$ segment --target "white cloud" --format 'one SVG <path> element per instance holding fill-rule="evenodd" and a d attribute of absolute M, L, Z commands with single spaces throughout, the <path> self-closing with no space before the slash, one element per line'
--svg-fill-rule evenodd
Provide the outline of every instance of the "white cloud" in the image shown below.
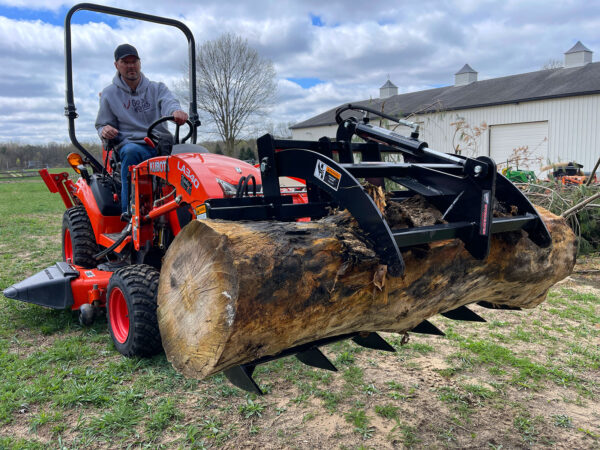
<path fill-rule="evenodd" d="M 564 52 L 578 40 L 600 53 L 600 5 L 580 0 L 568 2 L 516 1 L 470 1 L 439 2 L 427 0 L 407 6 L 396 1 L 377 1 L 368 5 L 361 1 L 273 1 L 233 2 L 229 0 L 183 1 L 131 0 L 125 7 L 138 11 L 182 20 L 191 28 L 199 44 L 227 32 L 240 34 L 265 57 L 272 60 L 277 71 L 279 103 L 274 107 L 268 120 L 274 123 L 301 121 L 345 102 L 377 97 L 381 86 L 388 77 L 404 92 L 452 84 L 454 73 L 467 62 L 478 72 L 481 79 L 537 70 L 551 59 L 562 60 Z M 57 0 L 0 0 L 1 5 L 39 10 L 39 20 L 17 20 L 0 17 L 0 140 L 63 141 L 67 139 L 66 119 L 62 116 L 64 104 L 64 81 L 63 30 L 61 26 L 43 23 L 44 16 L 64 10 L 73 4 Z M 180 78 L 187 55 L 187 44 L 179 29 L 119 19 L 114 27 L 100 23 L 73 25 L 73 57 L 76 104 L 80 117 L 76 122 L 79 139 L 95 139 L 94 123 L 99 92 L 111 79 L 114 73 L 112 52 L 118 43 L 129 42 L 136 45 L 142 58 L 142 69 L 151 79 L 165 81 L 170 87 Z M 315 78 L 324 82 L 306 89 L 286 78 Z M 324 26 L 313 26 L 311 16 L 318 17 Z M 111 0 L 105 4 L 123 8 L 122 2 Z"/>

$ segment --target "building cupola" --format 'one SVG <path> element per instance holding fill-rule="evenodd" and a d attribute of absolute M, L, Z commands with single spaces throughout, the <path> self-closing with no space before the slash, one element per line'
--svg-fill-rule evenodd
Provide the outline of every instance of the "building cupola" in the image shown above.
<path fill-rule="evenodd" d="M 478 73 L 466 63 L 455 75 L 455 86 L 464 86 L 477 81 L 477 77 Z"/>
<path fill-rule="evenodd" d="M 581 43 L 581 41 L 577 41 L 577 43 L 569 50 L 565 54 L 565 68 L 584 66 L 585 65 L 592 62 L 592 51 L 590 50 Z"/>
<path fill-rule="evenodd" d="M 386 83 L 382 86 L 380 88 L 380 98 L 382 99 L 390 97 L 398 94 L 398 87 L 396 86 L 388 79 Z"/>

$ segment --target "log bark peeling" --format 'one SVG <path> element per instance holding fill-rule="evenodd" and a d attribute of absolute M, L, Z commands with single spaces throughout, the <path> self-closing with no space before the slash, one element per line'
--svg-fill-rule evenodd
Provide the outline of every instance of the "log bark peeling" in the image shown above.
<path fill-rule="evenodd" d="M 575 236 L 564 220 L 541 208 L 540 213 L 552 235 L 553 243 L 550 248 L 542 249 L 533 244 L 523 232 L 494 237 L 490 254 L 486 261 L 478 261 L 471 257 L 459 240 L 442 241 L 403 252 L 406 268 L 404 277 L 389 278 L 374 252 L 366 243 L 347 214 L 342 213 L 314 222 L 232 222 L 212 220 L 193 221 L 184 228 L 171 245 L 163 261 L 158 294 L 158 316 L 162 342 L 168 359 L 176 369 L 188 377 L 202 378 L 240 364 L 315 340 L 357 331 L 406 332 L 431 316 L 482 300 L 498 305 L 531 308 L 544 301 L 550 286 L 572 273 L 576 254 Z"/>

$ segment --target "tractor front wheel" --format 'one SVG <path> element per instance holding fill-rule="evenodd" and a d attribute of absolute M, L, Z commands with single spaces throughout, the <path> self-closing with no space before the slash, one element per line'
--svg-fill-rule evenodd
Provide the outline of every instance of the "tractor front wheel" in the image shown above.
<path fill-rule="evenodd" d="M 109 331 L 116 348 L 123 355 L 129 357 L 137 356 L 142 357 L 149 357 L 162 351 L 162 347 L 156 312 L 157 306 L 157 294 L 159 278 L 159 272 L 153 267 L 146 265 L 131 265 L 117 270 L 111 277 L 107 290 L 107 316 Z"/>
<path fill-rule="evenodd" d="M 62 238 L 63 260 L 67 262 L 81 266 L 85 268 L 95 268 L 98 263 L 93 256 L 99 252 L 98 247 L 90 220 L 84 206 L 79 205 L 65 210 L 62 223 Z"/>

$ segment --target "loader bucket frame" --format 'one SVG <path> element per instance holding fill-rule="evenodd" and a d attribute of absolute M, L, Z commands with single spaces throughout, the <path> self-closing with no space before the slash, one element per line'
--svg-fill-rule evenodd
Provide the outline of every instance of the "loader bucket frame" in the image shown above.
<path fill-rule="evenodd" d="M 69 136 L 72 143 L 89 161 L 95 173 L 103 172 L 103 166 L 77 139 L 75 129 L 75 120 L 78 116 L 74 101 L 72 66 L 71 19 L 75 12 L 84 10 L 149 22 L 175 27 L 183 32 L 188 41 L 189 69 L 189 96 L 190 100 L 189 113 L 189 119 L 193 125 L 191 142 L 195 145 L 197 138 L 197 128 L 200 124 L 197 110 L 195 40 L 191 31 L 183 22 L 172 19 L 100 5 L 89 3 L 80 3 L 72 7 L 68 12 L 65 18 L 65 66 L 66 96 L 65 115 L 68 119 Z"/>

